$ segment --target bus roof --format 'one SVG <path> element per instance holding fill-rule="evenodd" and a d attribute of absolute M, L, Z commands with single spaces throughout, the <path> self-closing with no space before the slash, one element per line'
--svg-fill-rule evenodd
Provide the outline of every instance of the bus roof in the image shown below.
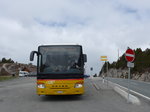
<path fill-rule="evenodd" d="M 70 45 L 77 46 L 81 46 L 81 45 L 73 43 L 63 43 L 59 44 L 57 43 L 55 44 L 43 45 L 38 46 L 40 47 L 44 46 L 42 47 L 51 46 L 72 46 Z"/>

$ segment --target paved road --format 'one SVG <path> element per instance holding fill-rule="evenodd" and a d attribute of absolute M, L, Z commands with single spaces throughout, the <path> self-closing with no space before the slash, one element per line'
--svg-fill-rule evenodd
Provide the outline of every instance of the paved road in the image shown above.
<path fill-rule="evenodd" d="M 8 81 L 2 82 L 0 82 L 0 112 L 147 112 L 150 110 L 150 106 L 149 102 L 142 101 L 141 105 L 139 106 L 131 104 L 128 104 L 126 100 L 124 99 L 114 91 L 113 90 L 109 85 L 107 88 L 107 85 L 102 83 L 102 80 L 98 79 L 86 79 L 85 84 L 86 91 L 84 95 L 82 96 L 37 96 L 35 91 L 35 78 L 27 77 L 21 77 L 23 78 L 19 78 Z"/>
<path fill-rule="evenodd" d="M 150 98 L 150 83 L 149 82 L 145 82 L 134 80 L 130 80 L 130 87 L 132 90 L 144 95 Z M 128 80 L 127 79 L 115 78 L 108 78 L 108 80 L 116 83 L 122 86 L 127 87 L 128 87 Z"/>

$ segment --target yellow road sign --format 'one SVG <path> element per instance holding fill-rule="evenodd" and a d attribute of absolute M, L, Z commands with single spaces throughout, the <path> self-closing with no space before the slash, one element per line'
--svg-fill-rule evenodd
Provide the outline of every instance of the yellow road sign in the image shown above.
<path fill-rule="evenodd" d="M 101 61 L 107 61 L 107 56 L 101 56 Z"/>
<path fill-rule="evenodd" d="M 107 61 L 107 59 L 101 59 L 101 61 Z"/>
<path fill-rule="evenodd" d="M 107 56 L 101 56 L 101 60 L 102 58 L 106 58 L 107 60 Z"/>

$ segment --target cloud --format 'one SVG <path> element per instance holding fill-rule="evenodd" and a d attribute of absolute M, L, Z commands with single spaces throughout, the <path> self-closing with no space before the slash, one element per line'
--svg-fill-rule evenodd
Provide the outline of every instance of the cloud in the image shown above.
<path fill-rule="evenodd" d="M 47 0 L 42 1 L 40 0 L 28 0 L 24 1 L 16 0 L 0 0 L 0 47 L 1 49 L 0 54 L 0 58 L 5 57 L 11 58 L 19 62 L 25 63 L 29 63 L 29 55 L 31 50 L 37 50 L 37 46 L 39 45 L 55 43 L 77 43 L 83 45 L 84 51 L 88 56 L 88 62 L 86 66 L 87 70 L 87 73 L 89 73 L 89 68 L 92 67 L 94 68 L 94 73 L 98 73 L 102 65 L 102 62 L 100 62 L 100 56 L 107 55 L 110 62 L 116 61 L 118 57 L 117 53 L 119 48 L 120 55 L 124 53 L 127 47 L 129 46 L 134 49 L 140 47 L 143 49 L 149 47 L 150 23 L 150 2 L 147 0 L 97 0 Z"/>

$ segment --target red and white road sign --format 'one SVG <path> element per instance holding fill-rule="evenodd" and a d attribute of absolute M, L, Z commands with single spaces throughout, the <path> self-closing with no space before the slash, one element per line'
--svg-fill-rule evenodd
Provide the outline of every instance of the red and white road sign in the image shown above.
<path fill-rule="evenodd" d="M 127 49 L 125 55 L 126 60 L 129 62 L 133 62 L 135 58 L 135 54 L 133 50 L 131 49 Z"/>

